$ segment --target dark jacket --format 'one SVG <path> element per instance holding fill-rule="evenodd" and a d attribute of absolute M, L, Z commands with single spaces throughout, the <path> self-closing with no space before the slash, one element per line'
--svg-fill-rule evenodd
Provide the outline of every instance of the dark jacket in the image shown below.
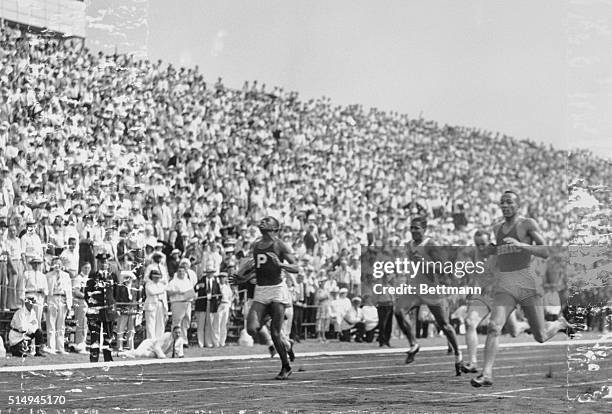
<path fill-rule="evenodd" d="M 197 297 L 195 301 L 195 312 L 207 312 L 208 303 L 210 303 L 210 307 L 209 311 L 213 313 L 217 312 L 221 298 L 220 286 L 216 278 L 213 278 L 212 286 L 212 290 L 210 292 L 212 296 L 210 300 L 207 299 L 208 292 L 208 283 L 205 276 L 198 281 L 195 287 Z"/>
<path fill-rule="evenodd" d="M 93 318 L 108 322 L 115 321 L 116 315 L 114 308 L 116 302 L 115 298 L 116 281 L 117 276 L 110 272 L 105 280 L 99 270 L 90 276 L 86 283 L 84 295 L 85 295 L 85 300 L 89 307 L 88 318 Z"/>

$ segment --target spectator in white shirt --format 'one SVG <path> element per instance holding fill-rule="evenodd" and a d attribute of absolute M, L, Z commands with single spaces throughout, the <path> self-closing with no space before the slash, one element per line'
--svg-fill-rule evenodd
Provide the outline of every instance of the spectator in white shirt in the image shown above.
<path fill-rule="evenodd" d="M 79 260 L 79 252 L 76 248 L 77 239 L 71 236 L 68 240 L 68 248 L 63 250 L 59 257 L 60 257 L 65 271 L 72 277 L 76 276 L 78 272 Z"/>
<path fill-rule="evenodd" d="M 34 307 L 38 324 L 38 328 L 41 328 L 42 317 L 43 313 L 43 308 L 46 298 L 49 293 L 47 278 L 41 271 L 42 263 L 42 259 L 37 257 L 30 259 L 31 269 L 24 272 L 23 275 L 23 280 L 24 292 L 22 292 L 22 301 L 26 297 L 34 297 L 36 300 Z"/>
<path fill-rule="evenodd" d="M 36 312 L 34 308 L 36 304 L 36 298 L 29 296 L 24 299 L 23 305 L 13 316 L 10 325 L 10 329 L 8 339 L 8 344 L 13 356 L 22 357 L 29 354 L 29 350 L 32 340 L 34 340 L 36 351 L 35 355 L 43 357 L 45 356 L 42 351 L 43 337 L 43 333 L 40 328 L 38 320 L 36 318 Z"/>
<path fill-rule="evenodd" d="M 181 329 L 179 326 L 175 326 L 171 332 L 166 332 L 155 339 L 146 339 L 133 351 L 128 351 L 121 354 L 131 358 L 157 358 L 161 359 L 172 358 L 183 358 L 184 356 L 183 346 L 185 343 L 181 337 Z"/>
<path fill-rule="evenodd" d="M 172 325 L 181 329 L 181 337 L 186 346 L 188 343 L 188 329 L 191 323 L 192 303 L 196 296 L 193 284 L 187 275 L 187 269 L 180 267 L 172 280 L 168 284 L 167 288 L 168 296 L 168 300 L 170 304 L 172 315 Z"/>
<path fill-rule="evenodd" d="M 25 257 L 28 262 L 35 257 L 44 257 L 44 251 L 42 243 L 39 236 L 35 232 L 36 221 L 28 221 L 26 225 L 26 232 L 21 238 L 21 248 L 23 253 Z"/>
<path fill-rule="evenodd" d="M 67 314 L 72 313 L 72 285 L 69 274 L 61 270 L 62 260 L 58 257 L 53 257 L 51 265 L 51 271 L 46 275 L 47 279 L 48 288 L 46 321 L 47 325 L 47 352 L 54 354 L 57 352 L 61 354 L 65 354 L 64 344 L 65 332 L 65 321 Z"/>
<path fill-rule="evenodd" d="M 364 319 L 364 331 L 365 329 L 364 341 L 370 343 L 373 341 L 375 330 L 377 328 L 379 320 L 377 308 L 372 304 L 372 300 L 370 296 L 366 295 L 363 300 L 364 304 L 362 308 Z"/>
<path fill-rule="evenodd" d="M 191 263 L 189 259 L 185 258 L 184 258 L 180 260 L 179 265 L 180 268 L 184 268 L 186 270 L 188 278 L 194 287 L 198 283 L 198 279 L 196 271 L 191 268 Z"/>
<path fill-rule="evenodd" d="M 342 334 L 341 341 L 350 342 L 351 336 L 355 333 L 355 342 L 362 342 L 365 328 L 365 320 L 364 315 L 360 307 L 362 300 L 358 297 L 354 297 L 351 301 L 351 307 L 345 315 L 344 315 L 341 326 Z"/>
<path fill-rule="evenodd" d="M 227 327 L 229 316 L 230 307 L 233 300 L 233 292 L 228 282 L 228 276 L 226 272 L 221 272 L 218 277 L 221 293 L 221 299 L 218 310 L 213 319 L 213 330 L 218 333 L 219 341 L 219 346 L 223 347 L 226 346 L 227 331 Z"/>

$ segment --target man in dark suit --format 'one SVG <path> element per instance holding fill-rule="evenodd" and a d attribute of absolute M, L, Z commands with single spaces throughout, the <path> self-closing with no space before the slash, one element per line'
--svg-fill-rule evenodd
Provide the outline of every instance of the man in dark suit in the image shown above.
<path fill-rule="evenodd" d="M 105 361 L 112 361 L 110 344 L 113 331 L 113 325 L 116 318 L 115 303 L 115 291 L 117 276 L 113 274 L 109 271 L 109 261 L 110 255 L 107 253 L 102 253 L 95 256 L 98 261 L 98 270 L 90 276 L 85 287 L 85 300 L 89 308 L 87 316 L 88 320 L 88 328 L 90 332 L 91 339 L 90 350 L 90 362 L 98 362 L 101 347 Z"/>
<path fill-rule="evenodd" d="M 304 277 L 302 274 L 298 274 L 296 280 L 296 284 L 294 287 L 294 299 L 295 301 L 293 305 L 294 310 L 294 314 L 292 327 L 291 338 L 295 341 L 299 343 L 303 333 L 302 326 L 304 315 L 304 311 L 306 304 L 307 297 L 306 292 L 306 285 L 304 282 Z"/>
<path fill-rule="evenodd" d="M 197 295 L 195 302 L 195 307 L 197 323 L 197 333 L 198 343 L 201 348 L 219 346 L 219 335 L 213 332 L 213 320 L 218 309 L 221 297 L 221 293 L 220 286 L 216 278 L 216 270 L 213 264 L 210 263 L 206 266 L 204 274 L 199 280 L 195 287 Z"/>

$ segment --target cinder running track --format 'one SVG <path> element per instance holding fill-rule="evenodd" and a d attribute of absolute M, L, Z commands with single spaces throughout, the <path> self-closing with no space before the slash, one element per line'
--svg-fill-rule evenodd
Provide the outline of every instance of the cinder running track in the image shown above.
<path fill-rule="evenodd" d="M 417 412 L 422 413 L 541 412 L 612 412 L 612 399 L 588 403 L 571 402 L 567 399 L 612 384 L 612 360 L 608 357 L 598 362 L 599 371 L 568 371 L 568 355 L 577 352 L 578 345 L 519 343 L 500 349 L 493 388 L 475 389 L 469 385 L 470 374 L 455 378 L 452 357 L 438 347 L 423 348 L 413 364 L 405 365 L 403 353 L 399 349 L 358 351 L 354 354 L 299 356 L 293 365 L 294 372 L 288 381 L 273 380 L 279 369 L 279 361 L 248 356 L 241 360 L 206 361 L 174 360 L 164 364 L 122 365 L 122 360 L 109 367 L 81 368 L 86 365 L 66 365 L 48 369 L 29 367 L 24 372 L 0 372 L 0 413 L 39 412 L 58 413 L 81 412 L 116 413 L 121 412 L 245 412 Z M 49 405 L 9 405 L 9 396 L 29 397 L 38 395 L 65 396 L 65 404 Z"/>

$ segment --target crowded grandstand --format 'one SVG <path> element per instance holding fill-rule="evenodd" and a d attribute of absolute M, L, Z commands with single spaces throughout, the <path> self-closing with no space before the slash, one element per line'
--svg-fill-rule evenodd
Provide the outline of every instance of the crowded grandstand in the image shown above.
<path fill-rule="evenodd" d="M 184 346 L 219 347 L 226 345 L 227 327 L 232 341 L 237 341 L 244 319 L 242 311 L 252 289 L 248 284 L 230 287 L 227 280 L 250 255 L 252 245 L 259 236 L 258 222 L 269 215 L 281 222 L 279 238 L 294 250 L 301 272 L 289 283 L 295 313 L 290 335 L 294 341 L 309 339 L 373 342 L 378 320 L 375 303 L 362 299 L 360 257 L 362 246 L 398 246 L 410 241 L 410 220 L 425 215 L 438 244 L 470 245 L 475 230 L 491 228 L 499 219 L 499 189 L 511 188 L 520 190 L 526 216 L 536 219 L 548 244 L 567 245 L 572 241 L 609 245 L 609 216 L 601 206 L 610 205 L 610 192 L 599 187 L 612 179 L 610 162 L 585 151 L 570 152 L 476 128 L 446 125 L 420 118 L 353 105 L 341 108 L 326 98 L 304 101 L 294 92 L 249 81 L 240 89 L 227 88 L 221 78 L 211 82 L 199 68 L 187 68 L 122 54 L 96 53 L 62 40 L 5 27 L 0 42 L 0 179 L 0 250 L 3 254 L 0 264 L 2 335 L 10 354 L 18 356 L 75 352 L 88 353 L 93 342 L 87 324 L 88 306 L 85 288 L 91 274 L 110 272 L 116 285 L 127 286 L 123 295 L 116 294 L 110 325 L 102 327 L 110 337 L 102 350 L 134 350 L 142 340 L 160 338 L 168 327 L 179 326 Z M 10 337 L 11 321 L 26 301 L 35 308 L 42 337 L 29 349 L 21 347 L 23 336 Z M 591 329 L 608 330 L 609 293 L 598 290 L 587 308 L 576 302 Z M 596 200 L 596 205 L 568 208 L 570 193 L 580 187 Z M 359 318 L 345 318 L 355 304 L 364 310 Z M 456 298 L 452 311 L 462 308 L 462 298 Z M 464 321 L 457 312 L 457 333 Z M 431 321 L 424 309 L 421 322 Z M 198 306 L 198 297 L 210 306 Z"/>

